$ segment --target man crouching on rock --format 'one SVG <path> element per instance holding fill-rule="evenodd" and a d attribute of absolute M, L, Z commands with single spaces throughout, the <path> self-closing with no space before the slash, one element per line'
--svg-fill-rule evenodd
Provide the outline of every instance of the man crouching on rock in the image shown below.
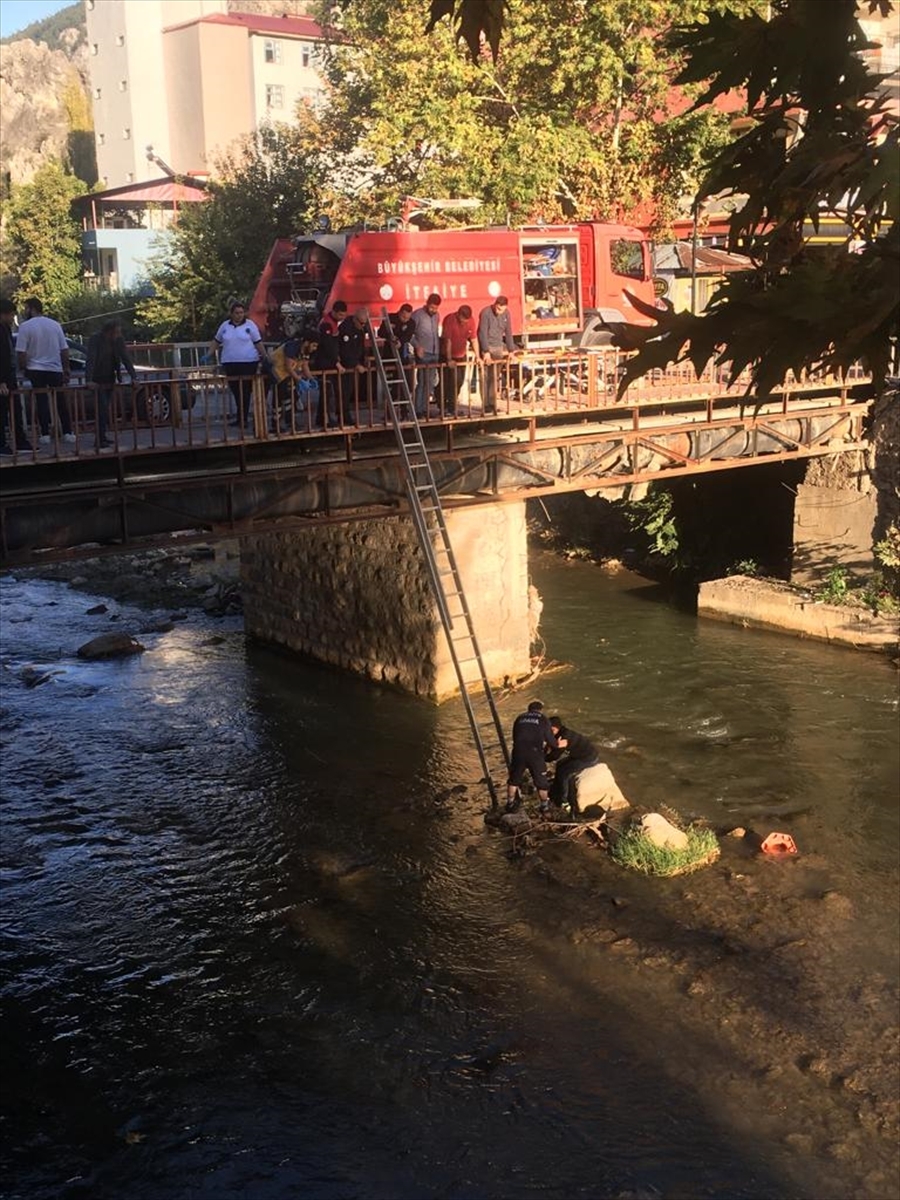
<path fill-rule="evenodd" d="M 575 778 L 581 771 L 599 764 L 599 754 L 593 743 L 584 735 L 576 731 L 565 727 L 560 716 L 554 715 L 549 718 L 549 725 L 560 749 L 564 749 L 568 752 L 556 768 L 553 783 L 549 794 L 554 804 L 570 806 L 573 817 L 579 814 L 575 788 Z M 551 761 L 559 755 L 552 751 L 549 757 Z"/>
<path fill-rule="evenodd" d="M 514 721 L 512 731 L 512 749 L 508 785 L 507 812 L 515 811 L 519 803 L 518 789 L 524 781 L 526 771 L 530 774 L 538 792 L 540 802 L 539 811 L 544 816 L 549 810 L 548 777 L 546 771 L 546 752 L 559 750 L 560 746 L 543 711 L 543 703 L 535 699 L 529 704 L 527 712 L 520 714 Z"/>

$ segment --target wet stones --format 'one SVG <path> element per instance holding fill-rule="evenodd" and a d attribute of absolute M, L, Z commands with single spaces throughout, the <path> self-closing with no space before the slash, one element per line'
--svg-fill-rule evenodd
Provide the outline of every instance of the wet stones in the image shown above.
<path fill-rule="evenodd" d="M 122 657 L 143 653 L 146 647 L 127 634 L 115 633 L 109 633 L 95 638 L 78 648 L 77 653 L 80 658 L 91 660 L 98 660 Z"/>

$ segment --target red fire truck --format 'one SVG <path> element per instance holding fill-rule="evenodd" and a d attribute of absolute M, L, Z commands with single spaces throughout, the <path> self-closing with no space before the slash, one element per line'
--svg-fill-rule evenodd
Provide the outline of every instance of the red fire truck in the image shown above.
<path fill-rule="evenodd" d="M 313 233 L 276 241 L 253 296 L 249 314 L 269 339 L 298 331 L 340 299 L 352 310 L 365 304 L 377 321 L 384 306 L 392 313 L 406 302 L 418 309 L 432 291 L 441 295 L 444 314 L 467 302 L 476 314 L 501 294 L 508 296 L 513 332 L 526 345 L 599 345 L 609 342 L 620 325 L 651 323 L 629 302 L 628 291 L 652 306 L 655 301 L 650 244 L 638 228 L 619 224 L 584 223 L 561 226 Z"/>

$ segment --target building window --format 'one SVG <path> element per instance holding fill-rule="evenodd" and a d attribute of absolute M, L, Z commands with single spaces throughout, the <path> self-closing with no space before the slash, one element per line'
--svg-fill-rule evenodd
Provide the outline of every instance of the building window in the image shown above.
<path fill-rule="evenodd" d="M 94 92 L 94 100 L 100 100 L 102 95 L 102 89 L 99 87 L 95 87 Z"/>
<path fill-rule="evenodd" d="M 123 129 L 123 140 L 131 140 L 131 129 L 127 127 Z"/>
<path fill-rule="evenodd" d="M 86 6 L 88 11 L 94 10 L 95 6 L 95 0 L 86 0 Z"/>
<path fill-rule="evenodd" d="M 134 183 L 134 172 L 126 172 L 126 183 Z"/>
<path fill-rule="evenodd" d="M 91 56 L 97 56 L 99 50 L 98 43 L 91 43 Z"/>
<path fill-rule="evenodd" d="M 124 46 L 125 42 L 125 36 L 122 34 L 116 35 L 115 44 L 120 47 Z"/>
<path fill-rule="evenodd" d="M 128 85 L 127 79 L 120 79 L 118 87 L 120 92 L 123 92 L 127 91 Z"/>
<path fill-rule="evenodd" d="M 97 140 L 99 145 L 105 145 L 106 136 L 105 133 L 97 133 Z"/>
<path fill-rule="evenodd" d="M 266 107 L 270 109 L 281 109 L 284 105 L 284 89 L 282 85 L 266 85 Z"/>
<path fill-rule="evenodd" d="M 318 88 L 303 88 L 299 89 L 299 99 L 307 104 L 316 112 L 320 112 L 324 105 L 325 94 L 323 90 Z"/>
<path fill-rule="evenodd" d="M 301 62 L 303 67 L 305 68 L 310 66 L 314 55 L 314 47 L 311 43 L 305 42 L 301 44 Z"/>
<path fill-rule="evenodd" d="M 265 62 L 271 64 L 282 64 L 282 46 L 280 41 L 273 39 L 266 39 L 264 43 L 264 54 Z"/>

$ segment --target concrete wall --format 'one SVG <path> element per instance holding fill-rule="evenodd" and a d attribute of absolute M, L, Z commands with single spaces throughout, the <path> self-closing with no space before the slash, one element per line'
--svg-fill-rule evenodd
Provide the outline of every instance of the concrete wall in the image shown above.
<path fill-rule="evenodd" d="M 400 517 L 243 539 L 241 576 L 246 633 L 416 694 L 439 699 L 456 692 L 456 678 L 411 521 Z M 447 514 L 448 527 L 487 672 L 492 682 L 523 675 L 530 669 L 529 597 L 524 503 L 462 510 Z"/>
<path fill-rule="evenodd" d="M 794 582 L 805 584 L 819 582 L 835 567 L 844 567 L 856 574 L 869 575 L 876 569 L 873 553 L 873 534 L 877 513 L 877 496 L 874 490 L 864 493 L 849 489 L 827 488 L 802 484 L 798 488 L 795 502 L 793 559 L 791 577 Z"/>
<path fill-rule="evenodd" d="M 793 586 L 779 582 L 738 576 L 701 583 L 698 597 L 698 615 L 715 618 L 748 628 L 764 628 L 808 638 L 871 650 L 896 652 L 900 635 L 900 621 L 895 617 L 876 616 L 867 610 L 824 604 Z"/>

